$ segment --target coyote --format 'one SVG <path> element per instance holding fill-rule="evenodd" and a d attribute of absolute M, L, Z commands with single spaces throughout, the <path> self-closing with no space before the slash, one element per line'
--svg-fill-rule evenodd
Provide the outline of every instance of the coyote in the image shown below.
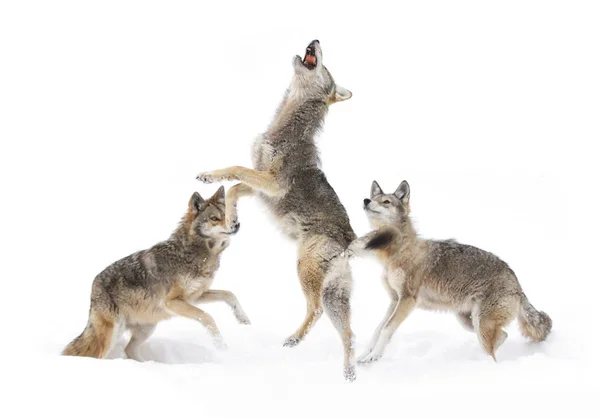
<path fill-rule="evenodd" d="M 153 332 L 158 322 L 177 315 L 198 321 L 208 329 L 217 347 L 225 347 L 220 333 L 212 317 L 192 304 L 206 302 L 223 301 L 231 307 L 237 320 L 243 324 L 251 324 L 235 295 L 229 291 L 209 289 L 219 266 L 220 255 L 228 245 L 230 236 L 239 230 L 239 222 L 229 227 L 225 227 L 225 190 L 221 187 L 210 199 L 204 200 L 196 191 L 189 201 L 188 210 L 177 228 L 168 240 L 157 244 L 150 249 L 134 253 L 110 265 L 96 277 L 92 285 L 91 302 L 88 323 L 83 332 L 64 349 L 63 355 L 104 358 L 126 328 L 131 331 L 131 338 L 124 351 L 130 359 L 143 361 L 138 348 Z"/>
<path fill-rule="evenodd" d="M 370 198 L 364 199 L 364 209 L 372 226 L 375 230 L 351 243 L 341 258 L 347 258 L 357 254 L 373 252 L 385 266 L 383 281 L 391 299 L 387 313 L 378 327 L 366 352 L 358 360 L 359 364 L 378 360 L 397 328 L 415 307 L 454 312 L 460 322 L 467 330 L 474 331 L 486 352 L 496 361 L 496 351 L 508 336 L 504 329 L 517 315 L 522 334 L 536 342 L 544 341 L 551 330 L 552 322 L 548 314 L 536 310 L 527 299 L 514 273 L 509 266 L 495 255 L 472 246 L 461 244 L 453 240 L 439 241 L 422 239 L 417 235 L 410 218 L 410 187 L 404 180 L 393 194 L 385 194 L 375 180 L 371 188 Z"/>
<path fill-rule="evenodd" d="M 307 312 L 303 323 L 283 344 L 289 347 L 296 346 L 320 317 L 324 308 L 340 335 L 344 346 L 344 376 L 351 381 L 355 379 L 353 335 L 350 325 L 350 309 L 351 277 L 348 263 L 336 263 L 335 269 L 330 261 L 338 256 L 356 237 L 351 227 L 347 214 L 338 197 L 321 170 L 315 138 L 322 126 L 330 104 L 350 99 L 351 92 L 336 84 L 330 73 L 323 64 L 322 50 L 319 41 L 315 40 L 308 45 L 304 59 L 296 55 L 293 60 L 294 76 L 268 130 L 255 140 L 253 148 L 253 169 L 236 166 L 214 171 L 200 173 L 196 178 L 206 183 L 228 180 L 241 182 L 230 188 L 227 194 L 227 223 L 237 223 L 235 207 L 240 196 L 257 195 L 264 202 L 283 231 L 299 244 L 298 257 L 298 275 L 307 303 Z"/>

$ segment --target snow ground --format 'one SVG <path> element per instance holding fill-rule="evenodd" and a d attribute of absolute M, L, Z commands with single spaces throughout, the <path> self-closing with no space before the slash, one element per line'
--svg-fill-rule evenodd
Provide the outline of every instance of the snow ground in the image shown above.
<path fill-rule="evenodd" d="M 507 1 L 497 4 L 467 1 L 359 5 L 307 2 L 292 4 L 105 1 L 101 3 L 21 1 L 0 4 L 0 114 L 2 205 L 3 302 L 0 306 L 4 334 L 0 364 L 5 388 L 0 408 L 3 417 L 54 414 L 76 416 L 195 414 L 212 417 L 257 414 L 268 416 L 397 414 L 452 415 L 561 414 L 595 417 L 598 375 L 595 300 L 598 289 L 597 254 L 597 197 L 595 192 L 599 105 L 598 7 L 592 2 Z M 217 188 L 194 181 L 197 171 L 250 163 L 249 152 L 253 136 L 265 129 L 291 76 L 291 58 L 315 37 L 321 40 L 326 64 L 338 83 L 354 92 L 350 101 L 332 106 L 320 141 L 323 167 L 360 235 L 369 230 L 360 205 L 374 178 L 389 191 L 405 178 L 410 182 L 414 219 L 423 237 L 452 238 L 495 252 L 513 267 L 533 305 L 551 315 L 555 328 L 546 343 L 529 344 L 512 324 L 495 364 L 451 315 L 417 311 L 401 326 L 379 363 L 359 369 L 356 383 L 343 382 L 341 344 L 329 320 L 324 316 L 302 344 L 290 350 L 281 345 L 303 320 L 304 302 L 295 273 L 295 246 L 280 234 L 256 199 L 243 200 L 239 206 L 242 228 L 224 255 L 214 287 L 235 291 L 253 325 L 239 326 L 226 306 L 208 305 L 230 348 L 217 351 L 202 326 L 180 318 L 162 323 L 141 351 L 150 361 L 141 364 L 123 358 L 123 339 L 106 361 L 59 357 L 60 350 L 85 326 L 93 277 L 114 260 L 167 238 L 179 220 L 194 189 L 208 196 Z M 374 260 L 354 260 L 353 326 L 359 355 L 386 310 L 387 299 L 379 280 L 381 269 Z"/>

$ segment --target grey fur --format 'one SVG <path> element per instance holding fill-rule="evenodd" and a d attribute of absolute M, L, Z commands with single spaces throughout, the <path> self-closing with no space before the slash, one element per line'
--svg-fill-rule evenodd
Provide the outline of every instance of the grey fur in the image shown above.
<path fill-rule="evenodd" d="M 508 335 L 501 329 L 518 316 L 522 333 L 535 341 L 543 341 L 551 330 L 552 322 L 549 316 L 543 312 L 538 312 L 528 301 L 512 269 L 495 255 L 475 247 L 458 243 L 453 240 L 442 241 L 421 239 L 417 234 L 410 219 L 410 187 L 404 180 L 393 194 L 385 194 L 375 181 L 371 188 L 371 198 L 364 200 L 366 212 L 374 231 L 354 241 L 344 256 L 373 250 L 385 265 L 385 283 L 392 299 L 390 309 L 375 334 L 368 350 L 359 358 L 359 362 L 370 362 L 378 359 L 397 328 L 415 306 L 428 309 L 453 311 L 465 329 L 475 330 L 484 349 L 495 359 L 495 352 Z"/>
<path fill-rule="evenodd" d="M 286 235 L 299 243 L 298 273 L 307 301 L 307 314 L 303 325 L 286 340 L 285 346 L 296 346 L 322 314 L 322 304 L 339 332 L 345 347 L 345 377 L 350 380 L 354 380 L 354 357 L 350 324 L 350 304 L 351 282 L 349 268 L 330 262 L 356 238 L 345 210 L 320 167 L 320 162 L 315 137 L 321 129 L 330 104 L 351 98 L 351 92 L 337 85 L 322 61 L 322 52 L 318 40 L 309 44 L 304 61 L 299 55 L 293 58 L 294 76 L 268 130 L 256 139 L 253 146 L 253 170 L 236 166 L 199 174 L 197 178 L 204 182 L 235 180 L 242 182 L 232 188 L 232 208 L 240 195 L 258 195 L 265 204 Z M 314 65 L 310 62 L 310 57 L 314 58 Z"/>
<path fill-rule="evenodd" d="M 224 344 L 214 321 L 208 314 L 197 308 L 192 304 L 219 300 L 229 303 L 240 323 L 250 323 L 236 298 L 231 292 L 209 290 L 220 262 L 220 256 L 229 243 L 230 236 L 238 231 L 239 225 L 225 228 L 225 194 L 222 186 L 214 196 L 205 201 L 197 192 L 190 199 L 186 215 L 168 240 L 159 243 L 147 250 L 136 252 L 110 265 L 95 278 L 92 286 L 90 316 L 87 327 L 81 335 L 65 348 L 63 354 L 87 356 L 102 358 L 107 354 L 111 346 L 125 328 L 132 332 L 132 338 L 126 349 L 126 355 L 140 361 L 138 348 L 152 333 L 157 323 L 176 315 L 184 316 L 197 320 L 207 327 L 219 347 Z"/>

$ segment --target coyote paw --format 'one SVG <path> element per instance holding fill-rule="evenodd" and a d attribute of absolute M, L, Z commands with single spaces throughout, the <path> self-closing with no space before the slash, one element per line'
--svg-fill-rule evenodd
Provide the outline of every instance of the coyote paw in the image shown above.
<path fill-rule="evenodd" d="M 245 313 L 236 313 L 236 318 L 240 324 L 247 325 L 251 325 L 251 321 L 250 320 Z"/>
<path fill-rule="evenodd" d="M 235 230 L 239 229 L 239 225 L 240 223 L 238 220 L 237 216 L 227 216 L 226 214 L 225 224 L 232 230 L 236 229 Z"/>
<path fill-rule="evenodd" d="M 227 344 L 222 340 L 224 339 L 215 339 L 214 342 L 215 347 L 220 350 L 225 350 L 228 348 Z"/>
<path fill-rule="evenodd" d="M 196 179 L 204 183 L 208 184 L 212 183 L 216 180 L 214 176 L 209 172 L 202 172 L 197 175 Z"/>
<path fill-rule="evenodd" d="M 355 254 L 355 252 L 352 248 L 348 247 L 347 249 L 340 253 L 339 257 L 343 258 L 344 259 L 348 259 L 352 258 Z"/>
<path fill-rule="evenodd" d="M 237 222 L 234 224 L 227 224 L 227 222 L 226 221 L 226 225 L 230 225 L 226 227 L 228 231 L 226 234 L 231 235 L 235 235 L 239 231 L 241 223 Z"/>
<path fill-rule="evenodd" d="M 128 358 L 135 361 L 140 362 L 144 362 L 145 360 L 140 356 L 139 352 L 135 352 L 129 351 L 126 350 L 125 352 Z"/>
<path fill-rule="evenodd" d="M 296 346 L 300 343 L 300 339 L 296 337 L 290 337 L 284 342 L 283 346 L 286 347 L 294 347 Z"/>
<path fill-rule="evenodd" d="M 373 352 L 367 352 L 359 357 L 356 361 L 360 364 L 366 364 L 374 362 L 380 359 L 382 354 Z"/>
<path fill-rule="evenodd" d="M 353 365 L 351 366 L 349 366 L 344 369 L 344 377 L 346 381 L 351 382 L 355 381 L 356 377 L 356 375 L 355 366 Z"/>

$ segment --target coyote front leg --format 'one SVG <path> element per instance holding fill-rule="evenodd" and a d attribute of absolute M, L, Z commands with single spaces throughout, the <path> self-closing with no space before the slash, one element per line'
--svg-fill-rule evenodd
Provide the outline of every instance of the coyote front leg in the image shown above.
<path fill-rule="evenodd" d="M 416 304 L 416 298 L 413 296 L 403 296 L 399 300 L 392 315 L 391 315 L 382 328 L 379 334 L 378 339 L 374 347 L 368 352 L 362 355 L 359 360 L 359 363 L 368 363 L 376 361 L 381 357 L 386 346 L 389 342 L 392 336 L 401 323 L 402 323 L 414 308 Z"/>
<path fill-rule="evenodd" d="M 369 251 L 382 249 L 388 246 L 393 240 L 397 232 L 394 229 L 385 227 L 377 230 L 372 231 L 365 235 L 352 241 L 349 246 L 341 255 L 344 257 L 351 257 L 355 255 L 362 255 L 368 253 Z"/>
<path fill-rule="evenodd" d="M 238 183 L 230 188 L 227 192 L 226 197 L 225 204 L 226 210 L 226 226 L 230 228 L 238 223 L 237 208 L 237 202 L 240 197 L 253 195 L 254 193 L 253 189 L 247 185 L 242 183 Z"/>
<path fill-rule="evenodd" d="M 234 166 L 226 168 L 198 174 L 197 180 L 207 183 L 236 180 L 248 186 L 256 191 L 264 193 L 271 196 L 276 196 L 281 194 L 282 190 L 272 173 L 265 171 L 260 171 L 238 166 Z"/>
<path fill-rule="evenodd" d="M 361 255 L 366 252 L 366 246 L 375 236 L 378 231 L 372 231 L 367 234 L 363 236 L 352 241 L 346 250 L 341 255 L 347 257 L 352 257 L 356 255 Z"/>
<path fill-rule="evenodd" d="M 219 348 L 227 348 L 213 318 L 209 314 L 198 308 L 181 299 L 173 299 L 166 302 L 166 308 L 170 311 L 180 316 L 195 320 L 199 322 L 207 328 L 213 339 L 215 346 Z"/>
<path fill-rule="evenodd" d="M 236 318 L 240 324 L 250 325 L 250 321 L 242 308 L 240 303 L 236 296 L 232 292 L 223 290 L 211 290 L 206 291 L 198 298 L 193 303 L 207 303 L 211 302 L 220 301 L 225 302 L 233 311 Z"/>

